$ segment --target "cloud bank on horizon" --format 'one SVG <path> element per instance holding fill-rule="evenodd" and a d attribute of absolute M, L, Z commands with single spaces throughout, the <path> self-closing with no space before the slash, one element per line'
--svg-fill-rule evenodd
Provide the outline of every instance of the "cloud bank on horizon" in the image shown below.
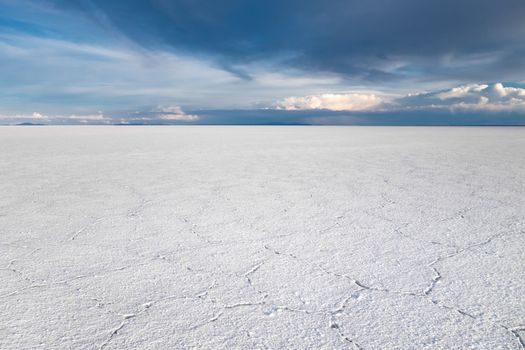
<path fill-rule="evenodd" d="M 525 124 L 525 2 L 518 0 L 419 1 L 415 0 L 334 0 L 321 2 L 312 0 L 214 0 L 0 0 L 0 124 L 31 122 L 47 124 L 416 124 Z"/>

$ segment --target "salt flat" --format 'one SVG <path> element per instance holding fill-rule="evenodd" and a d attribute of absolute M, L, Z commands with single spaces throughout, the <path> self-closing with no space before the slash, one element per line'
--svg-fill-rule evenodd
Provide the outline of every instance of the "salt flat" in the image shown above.
<path fill-rule="evenodd" d="M 521 349 L 525 344 L 525 128 L 319 127 L 4 127 L 0 128 L 0 349 Z"/>

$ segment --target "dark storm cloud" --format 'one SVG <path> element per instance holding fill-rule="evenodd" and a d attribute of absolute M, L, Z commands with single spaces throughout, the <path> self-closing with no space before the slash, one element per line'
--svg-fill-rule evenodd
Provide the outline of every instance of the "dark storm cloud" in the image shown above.
<path fill-rule="evenodd" d="M 168 48 L 213 58 L 219 66 L 249 80 L 250 74 L 237 66 L 256 61 L 271 61 L 278 65 L 322 72 L 334 72 L 351 79 L 374 82 L 398 82 L 404 80 L 443 80 L 484 81 L 525 79 L 525 64 L 521 54 L 525 48 L 525 1 L 521 0 L 358 0 L 333 0 L 329 1 L 297 0 L 133 0 L 55 0 L 58 5 L 80 11 L 114 33 L 124 36 L 147 49 Z"/>

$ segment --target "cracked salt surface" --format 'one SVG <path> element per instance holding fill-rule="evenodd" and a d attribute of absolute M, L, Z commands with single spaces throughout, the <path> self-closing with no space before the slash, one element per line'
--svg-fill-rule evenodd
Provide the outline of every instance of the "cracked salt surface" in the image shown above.
<path fill-rule="evenodd" d="M 1 127 L 0 132 L 0 349 L 180 349 L 257 348 L 328 349 L 525 349 L 525 209 L 525 128 L 255 127 Z"/>

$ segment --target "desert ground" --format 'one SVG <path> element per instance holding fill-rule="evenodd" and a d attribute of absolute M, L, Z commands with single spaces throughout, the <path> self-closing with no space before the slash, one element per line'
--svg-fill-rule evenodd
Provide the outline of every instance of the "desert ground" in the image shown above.
<path fill-rule="evenodd" d="M 525 349 L 525 128 L 501 127 L 432 127 L 186 126 L 27 126 L 0 128 L 0 349 L 38 349 Z"/>

